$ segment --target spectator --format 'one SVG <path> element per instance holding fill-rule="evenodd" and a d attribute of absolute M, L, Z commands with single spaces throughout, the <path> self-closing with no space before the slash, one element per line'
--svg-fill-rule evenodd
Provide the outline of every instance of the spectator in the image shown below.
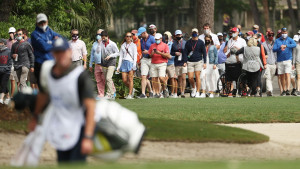
<path fill-rule="evenodd" d="M 6 46 L 7 40 L 3 39 L 0 39 L 0 104 L 8 104 L 10 101 L 9 92 L 7 86 L 9 79 L 9 78 L 11 71 L 12 64 L 13 62 L 11 56 L 10 49 Z M 6 94 L 6 98 L 4 101 L 4 97 Z"/>
<path fill-rule="evenodd" d="M 198 38 L 198 30 L 199 29 L 196 28 L 192 29 L 192 39 L 188 40 L 185 46 L 185 55 L 188 57 L 187 64 L 188 77 L 192 88 L 191 97 L 201 98 L 200 97 L 200 89 L 201 85 L 200 74 L 203 69 L 206 69 L 206 54 L 204 42 Z M 196 78 L 196 84 L 195 86 L 194 75 Z"/>
<path fill-rule="evenodd" d="M 22 27 L 22 31 L 24 36 L 24 40 L 30 43 L 31 45 L 31 38 L 28 37 L 29 33 L 27 29 L 23 28 Z"/>
<path fill-rule="evenodd" d="M 116 66 L 116 57 L 119 56 L 119 50 L 115 42 L 114 42 L 110 39 L 109 38 L 108 34 L 106 31 L 102 31 L 101 34 L 102 41 L 101 46 L 101 50 L 102 54 L 101 59 L 102 59 L 101 64 L 103 66 L 103 70 L 107 88 L 107 93 L 105 98 L 110 99 L 115 99 L 115 87 L 112 79 Z"/>
<path fill-rule="evenodd" d="M 14 27 L 10 27 L 8 32 L 9 34 L 9 39 L 7 39 L 6 45 L 8 49 L 11 49 L 13 44 L 17 41 L 15 36 L 16 34 L 16 29 Z M 11 82 L 11 91 L 10 95 L 13 96 L 15 92 L 15 87 L 16 81 L 18 84 L 18 80 L 16 72 L 14 69 L 13 64 L 12 65 L 11 71 L 10 78 L 9 78 Z"/>
<path fill-rule="evenodd" d="M 288 38 L 288 33 L 286 28 L 282 28 L 281 31 L 281 37 L 277 39 L 276 40 L 273 49 L 274 52 L 277 52 L 277 61 L 278 73 L 280 77 L 282 88 L 283 86 L 283 91 L 281 94 L 281 96 L 286 96 L 288 88 L 289 88 L 291 79 L 290 80 L 290 75 L 292 68 L 292 49 L 296 47 L 296 42 L 295 44 L 294 40 L 289 37 Z"/>
<path fill-rule="evenodd" d="M 299 37 L 294 37 L 294 39 L 297 44 L 296 48 L 293 49 L 293 68 L 296 69 L 297 79 L 297 93 L 296 91 L 295 95 L 300 96 L 300 35 L 297 36 Z M 300 32 L 300 31 L 298 32 L 299 34 Z"/>
<path fill-rule="evenodd" d="M 93 64 L 95 64 L 95 66 L 94 75 L 96 80 L 97 86 L 98 94 L 96 98 L 98 100 L 103 97 L 104 97 L 105 91 L 105 78 L 103 69 L 101 65 L 102 61 L 102 55 L 101 42 L 102 44 L 101 34 L 103 30 L 101 29 L 100 28 L 97 32 L 96 36 L 96 40 L 93 44 L 91 51 L 91 54 L 89 66 L 90 72 L 93 72 Z"/>
<path fill-rule="evenodd" d="M 267 37 L 267 39 L 266 41 L 262 43 L 268 54 L 267 62 L 267 66 L 265 70 L 265 74 L 264 75 L 266 79 L 266 87 L 267 93 L 266 91 L 267 96 L 273 96 L 273 85 L 272 85 L 275 75 L 276 71 L 276 67 L 277 57 L 276 53 L 272 50 L 274 46 L 274 32 L 270 31 L 266 33 Z"/>
<path fill-rule="evenodd" d="M 37 80 L 38 86 L 40 83 L 40 70 L 42 65 L 44 61 L 48 60 L 52 60 L 53 58 L 51 54 L 51 50 L 53 46 L 53 41 L 59 37 L 60 35 L 55 32 L 50 28 L 48 26 L 48 19 L 46 15 L 42 13 L 41 13 L 37 15 L 36 23 L 36 27 L 34 31 L 31 35 L 31 41 L 34 53 L 35 58 L 34 69 L 35 76 Z"/>
<path fill-rule="evenodd" d="M 226 75 L 227 81 L 231 84 L 230 87 L 230 92 L 228 96 L 229 97 L 233 97 L 232 92 L 234 87 L 233 84 L 234 81 L 237 82 L 239 75 L 240 77 L 242 67 L 241 63 L 243 62 L 243 54 L 235 55 L 236 51 L 247 45 L 245 40 L 242 38 L 238 37 L 238 29 L 235 27 L 231 29 L 232 35 L 232 39 L 229 40 L 227 45 L 224 49 L 224 52 L 227 57 L 225 64 L 226 70 Z"/>
<path fill-rule="evenodd" d="M 148 29 L 149 29 L 150 35 L 152 35 L 154 37 L 156 35 L 157 31 L 157 27 L 153 24 L 151 24 Z"/>
<path fill-rule="evenodd" d="M 144 99 L 142 98 L 147 98 L 145 91 L 146 91 L 147 79 L 148 74 L 151 67 L 151 59 L 149 55 L 149 51 L 148 51 L 151 45 L 155 43 L 155 40 L 153 36 L 148 34 L 145 28 L 144 27 L 140 27 L 138 30 L 138 32 L 137 36 L 141 36 L 141 44 L 142 56 L 143 56 L 141 60 L 141 69 L 142 83 L 141 81 L 142 92 L 139 98 Z M 151 91 L 150 96 L 151 97 L 153 97 L 153 93 Z"/>
<path fill-rule="evenodd" d="M 133 81 L 134 71 L 136 70 L 137 58 L 137 47 L 132 41 L 132 33 L 128 32 L 127 34 L 126 32 L 126 36 L 122 45 L 121 45 L 119 61 L 117 70 L 118 72 L 122 72 L 122 79 L 124 83 L 129 89 L 129 93 L 126 99 L 133 99 L 134 94 L 133 87 Z"/>
<path fill-rule="evenodd" d="M 217 47 L 218 50 L 220 47 L 220 43 L 217 35 L 211 32 L 211 28 L 209 23 L 207 23 L 203 25 L 203 29 L 204 33 L 199 36 L 199 39 L 203 41 L 204 44 L 205 40 L 206 39 L 204 39 L 206 35 L 211 35 L 213 40 L 214 45 Z"/>
<path fill-rule="evenodd" d="M 216 34 L 218 35 L 217 36 L 219 40 L 220 46 L 221 48 L 221 46 L 224 42 L 223 38 L 223 34 L 220 32 Z"/>
<path fill-rule="evenodd" d="M 72 64 L 76 66 L 82 66 L 82 64 L 85 70 L 87 66 L 87 51 L 85 42 L 79 39 L 79 31 L 77 29 L 73 29 L 71 32 L 71 34 L 72 40 L 69 41 L 70 45 L 70 47 L 72 50 Z"/>
<path fill-rule="evenodd" d="M 227 32 L 223 32 L 223 41 L 226 42 L 227 42 Z"/>
<path fill-rule="evenodd" d="M 251 89 L 251 96 L 256 96 L 258 92 L 257 90 L 258 82 L 259 75 L 260 69 L 263 65 L 260 58 L 261 48 L 257 46 L 257 40 L 254 38 L 250 38 L 248 41 L 247 46 L 245 47 L 243 47 L 236 52 L 236 55 L 243 54 L 244 54 L 243 57 L 244 59 L 242 69 L 246 71 L 247 80 L 249 88 Z"/>
<path fill-rule="evenodd" d="M 178 83 L 180 87 L 181 94 L 181 98 L 185 98 L 184 92 L 185 92 L 186 83 L 187 65 L 187 58 L 184 51 L 186 42 L 182 37 L 182 31 L 180 30 L 176 30 L 175 33 L 176 40 L 174 41 L 173 42 L 171 50 L 171 55 L 174 56 L 175 56 L 174 61 L 176 75 L 178 76 Z"/>
<path fill-rule="evenodd" d="M 16 29 L 14 27 L 10 27 L 8 32 L 9 34 L 9 39 L 7 39 L 6 45 L 8 49 L 11 49 L 13 43 L 15 43 L 17 41 L 15 36 L 16 34 Z"/>
<path fill-rule="evenodd" d="M 16 72 L 18 80 L 18 86 L 20 90 L 18 91 L 22 91 L 22 90 L 27 87 L 26 81 L 27 81 L 28 74 L 29 70 L 32 72 L 34 72 L 34 58 L 32 46 L 31 47 L 30 43 L 24 40 L 23 33 L 22 29 L 18 29 L 17 32 L 17 42 L 14 43 L 11 50 L 12 56 L 12 57 L 14 60 L 14 68 Z"/>
<path fill-rule="evenodd" d="M 242 26 L 241 25 L 237 25 L 237 27 L 239 31 L 239 37 L 241 37 L 243 35 L 242 30 Z"/>
<path fill-rule="evenodd" d="M 177 86 L 176 76 L 175 69 L 174 61 L 175 57 L 174 55 L 171 55 L 171 57 L 168 61 L 167 66 L 167 77 L 170 79 L 171 83 L 171 98 L 175 98 L 179 97 L 177 95 L 176 85 Z M 173 43 L 173 39 L 172 34 L 168 31 L 164 33 L 165 41 L 165 42 L 168 46 L 169 47 L 169 51 L 171 51 Z M 167 78 L 166 82 L 166 84 L 168 80 Z M 166 89 L 168 89 L 167 86 Z M 166 95 L 165 97 L 167 97 Z M 168 93 L 167 94 L 168 96 Z"/>
<path fill-rule="evenodd" d="M 206 71 L 206 81 L 208 88 L 205 88 L 208 90 L 210 99 L 211 98 L 214 98 L 214 93 L 216 90 L 216 77 L 217 73 L 216 72 L 218 63 L 218 59 L 217 50 L 216 46 L 215 46 L 211 35 L 206 35 L 205 38 L 205 43 L 206 53 L 208 56 L 208 63 Z M 203 98 L 205 98 L 206 97 L 205 92 L 204 90 L 200 97 Z"/>
<path fill-rule="evenodd" d="M 159 33 L 158 32 L 155 36 L 155 44 L 152 44 L 149 49 L 150 57 L 152 58 L 151 63 L 151 67 L 150 74 L 154 83 L 153 82 L 154 97 L 156 98 L 160 98 L 160 92 L 159 81 L 163 86 L 164 95 L 166 95 L 166 88 L 165 83 L 166 85 L 165 79 L 166 81 L 165 75 L 166 77 L 166 71 L 168 59 L 172 58 L 171 57 L 168 45 L 163 42 L 162 41 L 162 35 Z"/>
<path fill-rule="evenodd" d="M 256 34 L 260 34 L 261 36 L 261 40 L 260 41 L 261 43 L 265 42 L 265 39 L 263 34 L 259 32 L 259 26 L 257 25 L 253 25 L 253 30 L 254 36 Z"/>
<path fill-rule="evenodd" d="M 137 35 L 138 31 L 137 30 L 133 30 L 131 31 L 132 35 L 133 43 L 135 43 L 137 47 L 137 69 L 140 69 L 140 62 L 142 58 L 141 42 Z"/>

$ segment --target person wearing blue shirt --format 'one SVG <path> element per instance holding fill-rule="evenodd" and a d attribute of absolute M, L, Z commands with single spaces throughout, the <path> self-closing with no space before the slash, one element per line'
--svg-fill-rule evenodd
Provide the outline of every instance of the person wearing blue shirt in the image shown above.
<path fill-rule="evenodd" d="M 33 48 L 35 59 L 35 65 L 34 70 L 38 85 L 39 83 L 40 85 L 40 73 L 41 67 L 44 61 L 53 59 L 53 56 L 51 55 L 51 51 L 53 47 L 53 43 L 55 39 L 56 39 L 61 36 L 48 27 L 48 19 L 46 15 L 42 13 L 41 13 L 37 15 L 36 29 L 32 32 L 31 37 L 31 43 Z"/>
<path fill-rule="evenodd" d="M 273 49 L 273 52 L 277 52 L 277 62 L 278 74 L 280 78 L 282 87 L 283 87 L 283 91 L 281 94 L 281 96 L 286 96 L 287 93 L 289 93 L 288 89 L 289 89 L 291 78 L 290 74 L 292 69 L 292 52 L 294 47 L 295 49 L 296 45 L 296 44 L 292 38 L 288 37 L 288 35 L 287 28 L 282 28 L 281 30 L 281 34 L 282 33 L 280 38 L 276 39 Z"/>
<path fill-rule="evenodd" d="M 141 72 L 142 80 L 141 85 L 142 89 L 142 93 L 139 98 L 147 98 L 145 93 L 147 82 L 147 76 L 148 76 L 151 64 L 151 59 L 148 52 L 149 49 L 152 44 L 155 43 L 155 40 L 153 36 L 148 34 L 145 28 L 144 27 L 140 27 L 138 30 L 138 32 L 137 36 L 141 36 L 141 44 L 142 56 L 143 56 L 141 60 Z M 150 94 L 151 96 L 151 93 Z"/>

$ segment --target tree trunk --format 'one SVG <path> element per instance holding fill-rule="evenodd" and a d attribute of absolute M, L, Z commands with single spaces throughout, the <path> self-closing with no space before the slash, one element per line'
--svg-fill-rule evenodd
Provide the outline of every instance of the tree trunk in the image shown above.
<path fill-rule="evenodd" d="M 200 34 L 203 29 L 201 29 L 205 23 L 209 23 L 211 27 L 212 33 L 214 30 L 214 0 L 197 0 L 197 26 L 200 30 Z"/>
<path fill-rule="evenodd" d="M 261 25 L 260 16 L 259 18 L 259 13 L 257 5 L 256 0 L 249 0 L 251 8 L 251 9 L 254 19 L 255 24 L 259 25 L 260 26 Z"/>
<path fill-rule="evenodd" d="M 289 15 L 291 19 L 292 31 L 293 34 L 296 33 L 296 21 L 292 6 L 291 0 L 287 0 L 288 5 Z"/>
<path fill-rule="evenodd" d="M 298 20 L 299 22 L 300 20 L 300 0 L 296 0 L 297 6 L 297 14 Z M 298 22 L 298 27 L 300 27 L 300 23 Z"/>
<path fill-rule="evenodd" d="M 270 24 L 269 13 L 269 9 L 268 0 L 262 0 L 262 2 L 264 10 L 263 9 L 264 13 L 265 26 L 266 30 L 268 28 L 270 28 Z"/>
<path fill-rule="evenodd" d="M 0 4 L 1 8 L 0 9 L 0 21 L 8 21 L 14 5 L 15 4 L 14 0 L 2 0 Z"/>

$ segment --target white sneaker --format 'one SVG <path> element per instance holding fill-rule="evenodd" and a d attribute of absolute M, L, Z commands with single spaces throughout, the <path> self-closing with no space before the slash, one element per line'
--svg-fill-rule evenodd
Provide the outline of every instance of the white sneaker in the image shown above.
<path fill-rule="evenodd" d="M 3 100 L 1 99 L 0 98 L 0 103 L 3 104 Z"/>
<path fill-rule="evenodd" d="M 195 97 L 196 95 L 196 88 L 192 88 L 192 90 L 191 97 Z"/>
<path fill-rule="evenodd" d="M 129 95 L 125 98 L 128 99 L 135 99 L 131 96 L 133 95 Z"/>
<path fill-rule="evenodd" d="M 205 93 L 201 93 L 200 98 L 206 98 L 206 94 Z"/>
<path fill-rule="evenodd" d="M 200 98 L 200 93 L 198 92 L 196 92 L 195 98 Z"/>
<path fill-rule="evenodd" d="M 214 94 L 212 92 L 209 96 L 209 98 L 214 98 Z"/>
<path fill-rule="evenodd" d="M 10 99 L 5 99 L 4 104 L 8 105 L 10 103 Z"/>
<path fill-rule="evenodd" d="M 176 92 L 173 96 L 174 98 L 178 98 L 178 96 Z"/>

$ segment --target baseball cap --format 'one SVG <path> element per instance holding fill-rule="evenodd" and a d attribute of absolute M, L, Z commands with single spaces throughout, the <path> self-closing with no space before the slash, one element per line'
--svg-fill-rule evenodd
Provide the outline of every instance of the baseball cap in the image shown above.
<path fill-rule="evenodd" d="M 293 40 L 298 42 L 299 40 L 299 36 L 298 35 L 294 35 Z"/>
<path fill-rule="evenodd" d="M 137 36 L 139 36 L 143 33 L 146 32 L 146 28 L 142 27 L 141 26 L 138 30 Z"/>
<path fill-rule="evenodd" d="M 52 51 L 65 51 L 69 49 L 70 47 L 68 42 L 65 38 L 61 38 L 61 37 L 57 39 L 54 41 L 54 42 L 53 46 Z"/>
<path fill-rule="evenodd" d="M 132 30 L 131 33 L 133 34 L 137 34 L 139 32 L 136 30 Z"/>
<path fill-rule="evenodd" d="M 280 30 L 282 31 L 287 31 L 287 27 L 286 29 L 285 27 Z"/>
<path fill-rule="evenodd" d="M 172 37 L 172 36 L 171 32 L 167 31 L 163 33 L 165 34 L 163 35 L 167 35 L 168 37 Z"/>
<path fill-rule="evenodd" d="M 223 35 L 220 31 L 218 34 L 217 32 L 217 36 L 223 36 Z"/>
<path fill-rule="evenodd" d="M 157 40 L 162 38 L 162 34 L 158 33 L 155 35 L 155 39 Z"/>
<path fill-rule="evenodd" d="M 153 24 L 152 23 L 149 27 L 149 29 L 153 29 L 158 28 Z"/>
<path fill-rule="evenodd" d="M 236 27 L 235 27 L 231 29 L 231 32 L 238 32 L 238 28 Z"/>
<path fill-rule="evenodd" d="M 253 28 L 258 29 L 259 29 L 259 26 L 255 24 L 254 26 L 253 24 Z"/>
<path fill-rule="evenodd" d="M 193 32 L 197 32 L 198 33 L 199 32 L 197 28 L 193 28 L 192 31 Z"/>
<path fill-rule="evenodd" d="M 44 21 L 47 21 L 48 20 L 47 16 L 43 13 L 41 13 L 37 15 L 37 23 Z"/>
<path fill-rule="evenodd" d="M 228 34 L 227 33 L 227 32 L 223 32 L 223 36 Z"/>
<path fill-rule="evenodd" d="M 176 30 L 175 32 L 175 36 L 176 35 L 182 34 L 182 31 L 180 30 Z"/>
<path fill-rule="evenodd" d="M 17 30 L 13 27 L 10 27 L 8 33 L 15 33 L 16 31 Z"/>
<path fill-rule="evenodd" d="M 0 43 L 3 43 L 5 46 L 7 44 L 7 40 L 2 38 L 1 40 L 0 38 Z"/>

